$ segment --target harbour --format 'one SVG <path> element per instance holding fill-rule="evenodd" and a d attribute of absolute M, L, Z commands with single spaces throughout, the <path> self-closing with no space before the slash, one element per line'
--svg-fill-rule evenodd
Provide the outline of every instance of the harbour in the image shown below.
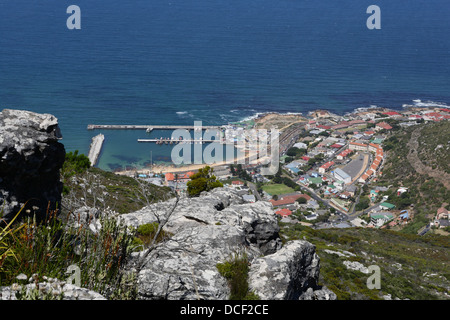
<path fill-rule="evenodd" d="M 222 130 L 225 128 L 222 126 L 211 126 L 179 125 L 105 125 L 89 124 L 87 127 L 88 130 L 145 130 L 146 132 L 150 132 L 154 130 L 175 130 L 179 129 L 190 130 L 200 129 L 205 130 Z"/>
<path fill-rule="evenodd" d="M 187 140 L 183 139 L 178 139 L 164 138 L 162 137 L 158 139 L 138 139 L 136 140 L 140 143 L 146 143 L 167 144 L 171 144 L 186 143 L 193 144 L 191 143 L 198 144 L 207 143 L 218 142 L 222 144 L 225 143 L 221 140 L 214 140 L 194 139 L 196 140 L 191 139 Z"/>

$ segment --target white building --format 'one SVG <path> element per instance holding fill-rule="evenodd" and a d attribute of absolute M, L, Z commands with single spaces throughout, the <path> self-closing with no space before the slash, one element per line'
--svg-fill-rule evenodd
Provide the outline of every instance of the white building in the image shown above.
<path fill-rule="evenodd" d="M 292 146 L 299 149 L 307 149 L 307 145 L 305 143 L 299 142 L 297 143 L 296 143 Z"/>
<path fill-rule="evenodd" d="M 351 183 L 351 176 L 346 173 L 346 172 L 341 169 L 338 168 L 334 170 L 334 177 L 338 180 L 344 181 L 346 183 Z"/>

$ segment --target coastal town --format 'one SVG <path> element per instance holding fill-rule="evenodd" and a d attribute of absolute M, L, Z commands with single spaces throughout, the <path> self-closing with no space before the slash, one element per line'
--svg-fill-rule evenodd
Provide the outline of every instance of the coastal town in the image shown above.
<path fill-rule="evenodd" d="M 398 207 L 390 201 L 390 195 L 402 196 L 408 194 L 408 187 L 381 184 L 377 183 L 383 174 L 387 151 L 385 145 L 393 131 L 399 128 L 413 126 L 428 122 L 446 121 L 450 119 L 450 109 L 439 107 L 409 107 L 399 111 L 374 107 L 360 110 L 341 116 L 322 110 L 314 111 L 305 116 L 301 114 L 284 114 L 268 113 L 242 122 L 229 124 L 222 128 L 234 131 L 233 142 L 239 140 L 239 132 L 254 129 L 266 129 L 276 127 L 279 131 L 279 169 L 276 174 L 269 176 L 261 174 L 262 163 L 239 163 L 210 165 L 214 168 L 214 175 L 228 188 L 232 188 L 238 191 L 246 202 L 265 201 L 271 202 L 275 214 L 283 223 L 298 223 L 316 228 L 346 228 L 353 227 L 401 229 L 414 218 L 414 205 Z M 157 167 L 149 169 L 121 172 L 120 174 L 132 175 L 158 185 L 168 186 L 182 195 L 186 193 L 187 183 L 198 167 Z M 419 234 L 424 235 L 431 227 L 444 228 L 449 227 L 449 215 L 444 202 L 429 224 L 420 230 Z M 387 148 L 391 149 L 393 145 L 389 144 Z"/>

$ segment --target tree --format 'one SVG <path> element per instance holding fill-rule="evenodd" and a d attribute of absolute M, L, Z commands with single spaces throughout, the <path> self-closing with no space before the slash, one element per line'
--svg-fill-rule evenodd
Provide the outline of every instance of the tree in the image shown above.
<path fill-rule="evenodd" d="M 215 188 L 219 187 L 223 187 L 223 184 L 219 181 L 216 178 L 213 174 L 213 168 L 209 167 L 208 165 L 203 168 L 199 169 L 199 171 L 192 176 L 190 181 L 187 184 L 187 192 L 190 197 L 194 197 L 199 196 L 201 192 L 205 191 L 209 191 Z"/>
<path fill-rule="evenodd" d="M 359 202 L 359 203 L 356 204 L 355 209 L 356 211 L 360 211 L 365 209 L 369 207 L 370 201 L 367 197 L 362 197 Z"/>
<path fill-rule="evenodd" d="M 304 197 L 300 197 L 297 199 L 295 200 L 300 204 L 305 204 L 307 203 L 307 199 Z"/>
<path fill-rule="evenodd" d="M 85 154 L 79 154 L 79 150 L 75 150 L 75 152 L 70 152 L 66 153 L 65 157 L 65 161 L 62 168 L 62 175 L 64 179 L 72 176 L 75 174 L 84 172 L 92 166 L 89 159 Z"/>

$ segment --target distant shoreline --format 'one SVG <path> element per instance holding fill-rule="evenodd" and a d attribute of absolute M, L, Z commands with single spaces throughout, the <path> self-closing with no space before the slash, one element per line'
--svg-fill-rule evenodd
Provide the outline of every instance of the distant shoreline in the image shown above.
<path fill-rule="evenodd" d="M 244 118 L 243 120 L 232 123 L 235 124 L 245 124 L 246 122 L 253 121 L 258 125 L 263 126 L 271 119 L 281 117 L 290 117 L 300 119 L 307 121 L 316 120 L 322 117 L 318 115 L 321 112 L 327 113 L 327 116 L 346 117 L 358 116 L 360 114 L 368 113 L 376 111 L 379 112 L 396 111 L 400 113 L 410 111 L 419 111 L 425 109 L 432 109 L 441 108 L 450 109 L 450 106 L 441 103 L 428 101 L 427 103 L 417 99 L 413 101 L 415 103 L 410 105 L 404 104 L 401 109 L 375 106 L 357 108 L 350 112 L 340 115 L 324 108 L 310 111 L 305 115 L 299 112 L 279 112 L 275 111 L 261 112 L 257 113 L 253 116 Z M 234 163 L 231 163 L 224 161 L 217 163 L 209 164 L 205 163 L 201 164 L 189 164 L 177 166 L 169 162 L 166 164 L 157 164 L 150 167 L 127 169 L 113 171 L 115 174 L 124 175 L 145 174 L 154 173 L 154 174 L 165 173 L 196 171 L 206 166 L 215 167 L 233 164 L 235 164 L 244 158 L 243 156 L 239 159 L 234 159 Z"/>

